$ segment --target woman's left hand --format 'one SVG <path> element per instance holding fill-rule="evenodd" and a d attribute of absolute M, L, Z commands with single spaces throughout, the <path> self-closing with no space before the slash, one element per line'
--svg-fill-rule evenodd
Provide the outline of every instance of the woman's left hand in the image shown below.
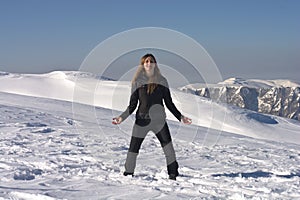
<path fill-rule="evenodd" d="M 181 121 L 185 124 L 191 124 L 192 123 L 192 119 L 188 118 L 189 117 L 182 116 Z"/>

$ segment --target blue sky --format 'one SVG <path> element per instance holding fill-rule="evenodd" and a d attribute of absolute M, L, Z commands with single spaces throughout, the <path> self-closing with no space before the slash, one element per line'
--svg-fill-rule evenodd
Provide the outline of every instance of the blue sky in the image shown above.
<path fill-rule="evenodd" d="M 217 65 L 224 79 L 229 77 L 258 78 L 270 79 L 285 78 L 299 81 L 300 57 L 300 1 L 296 0 L 207 0 L 189 1 L 125 1 L 109 0 L 105 1 L 79 0 L 25 0 L 0 0 L 0 71 L 27 73 L 39 73 L 57 70 L 77 70 L 88 53 L 101 42 L 113 35 L 133 28 L 144 27 L 162 27 L 178 31 L 193 38 L 206 49 Z"/>

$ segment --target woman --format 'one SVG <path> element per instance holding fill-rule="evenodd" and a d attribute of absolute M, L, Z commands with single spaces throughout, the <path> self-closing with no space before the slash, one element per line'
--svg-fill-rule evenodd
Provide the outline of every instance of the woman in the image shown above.
<path fill-rule="evenodd" d="M 113 124 L 119 124 L 125 120 L 136 108 L 139 101 L 139 105 L 136 114 L 136 118 L 132 133 L 130 145 L 127 156 L 124 175 L 133 175 L 136 164 L 136 161 L 139 150 L 144 139 L 149 131 L 153 131 L 159 140 L 164 152 L 166 159 L 169 178 L 175 180 L 178 175 L 178 164 L 176 160 L 175 152 L 173 146 L 171 137 L 168 126 L 166 122 L 166 116 L 163 101 L 167 107 L 176 118 L 186 124 L 191 124 L 191 119 L 182 115 L 177 109 L 173 103 L 166 78 L 162 76 L 158 67 L 155 57 L 151 54 L 146 54 L 141 59 L 140 64 L 132 81 L 132 93 L 130 99 L 129 105 L 125 111 L 120 116 L 113 118 Z"/>

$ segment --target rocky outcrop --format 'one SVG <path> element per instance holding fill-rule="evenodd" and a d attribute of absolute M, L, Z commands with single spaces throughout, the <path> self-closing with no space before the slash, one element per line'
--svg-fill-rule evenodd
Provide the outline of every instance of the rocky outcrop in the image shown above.
<path fill-rule="evenodd" d="M 200 96 L 205 97 L 218 101 L 235 105 L 247 109 L 263 113 L 269 114 L 300 120 L 300 86 L 296 83 L 291 84 L 291 82 L 282 80 L 278 81 L 274 81 L 250 80 L 250 81 L 239 79 L 229 79 L 221 83 L 212 85 L 190 85 L 180 88 L 181 90 L 195 94 Z M 278 84 L 279 81 L 282 84 Z"/>

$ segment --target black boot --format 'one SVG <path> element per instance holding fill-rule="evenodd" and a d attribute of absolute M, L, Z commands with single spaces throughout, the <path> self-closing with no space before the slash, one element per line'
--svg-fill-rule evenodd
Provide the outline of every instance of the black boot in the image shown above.
<path fill-rule="evenodd" d="M 177 161 L 174 161 L 174 162 L 168 165 L 167 168 L 169 176 L 169 179 L 174 180 L 176 180 L 176 177 L 179 175 L 178 170 L 179 167 Z"/>
<path fill-rule="evenodd" d="M 125 176 L 130 175 L 134 176 L 134 173 L 126 172 L 126 171 L 122 174 Z"/>
<path fill-rule="evenodd" d="M 174 180 L 176 180 L 177 175 L 175 174 L 170 174 L 169 177 L 169 179 Z"/>

